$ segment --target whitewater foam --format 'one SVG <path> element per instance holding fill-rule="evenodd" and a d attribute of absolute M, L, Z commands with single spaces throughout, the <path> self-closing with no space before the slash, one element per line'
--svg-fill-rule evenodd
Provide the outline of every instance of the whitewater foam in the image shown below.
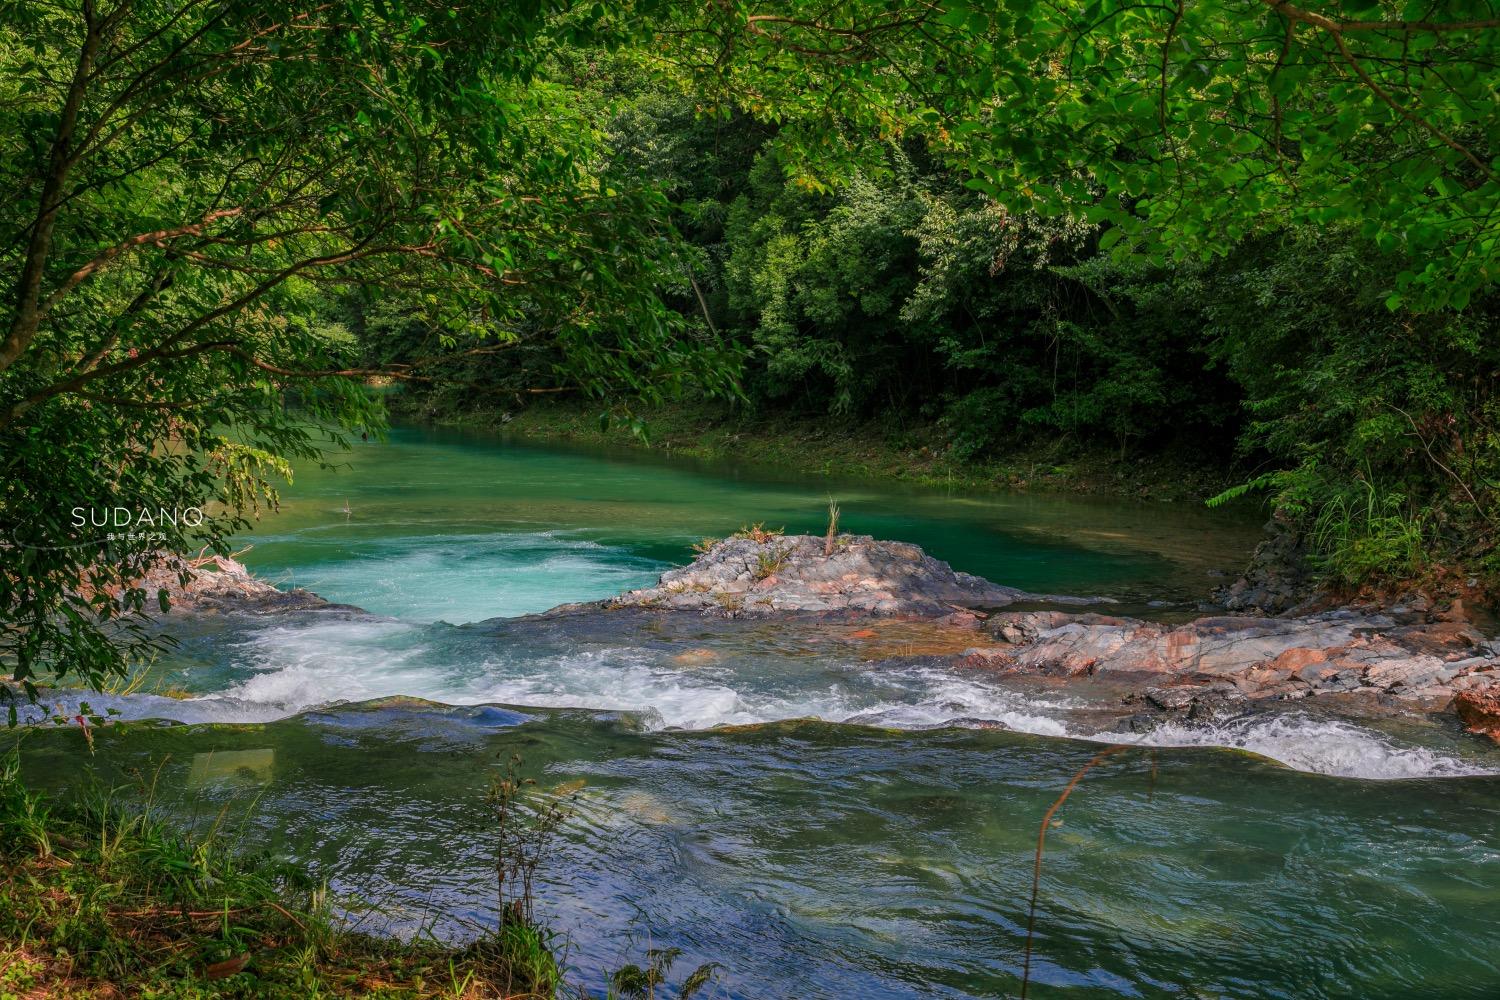
<path fill-rule="evenodd" d="M 1294 769 L 1337 776 L 1370 779 L 1400 779 L 1424 777 L 1462 777 L 1497 773 L 1425 747 L 1401 747 L 1384 735 L 1343 720 L 1320 718 L 1298 712 L 1254 717 L 1199 727 L 1167 722 L 1144 734 L 1131 733 L 1091 735 L 1087 739 L 1165 747 L 1216 747 L 1240 749 L 1266 756 Z"/>
<path fill-rule="evenodd" d="M 298 542 L 305 547 L 332 549 L 331 555 L 290 581 L 332 601 L 352 604 L 376 614 L 396 615 L 408 621 L 462 623 L 541 612 L 560 602 L 601 599 L 651 582 L 666 565 L 560 530 L 471 534 L 398 534 L 352 545 L 332 533 L 324 539 L 309 531 Z M 394 524 L 393 531 L 409 530 L 412 525 Z"/>
<path fill-rule="evenodd" d="M 406 695 L 448 705 L 498 704 L 537 708 L 574 708 L 635 713 L 651 728 L 702 729 L 804 718 L 911 729 L 992 722 L 1026 734 L 1167 747 L 1227 747 L 1251 751 L 1300 770 L 1346 777 L 1382 779 L 1479 775 L 1496 771 L 1431 748 L 1403 745 L 1372 728 L 1302 712 L 1263 714 L 1200 727 L 1167 722 L 1145 733 L 1099 733 L 1074 724 L 1084 704 L 1064 696 L 1015 691 L 973 671 L 954 671 L 928 662 L 873 668 L 839 656 L 785 656 L 743 646 L 698 650 L 699 656 L 684 659 L 682 646 L 657 640 L 648 645 L 583 643 L 546 628 L 502 639 L 492 631 L 387 619 L 311 617 L 278 621 L 217 645 L 230 679 L 214 681 L 199 697 L 181 700 L 146 695 L 118 698 L 80 696 L 100 712 L 110 707 L 130 718 L 161 718 L 185 722 L 265 722 L 336 703 Z"/>

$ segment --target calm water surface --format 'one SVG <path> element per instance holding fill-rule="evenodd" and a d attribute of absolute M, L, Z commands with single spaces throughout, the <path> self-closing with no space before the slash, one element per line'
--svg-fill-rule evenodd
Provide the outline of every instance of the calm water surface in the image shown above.
<path fill-rule="evenodd" d="M 690 544 L 758 522 L 796 532 L 823 532 L 829 496 L 840 501 L 843 530 L 914 542 L 958 568 L 1035 592 L 1104 594 L 1135 599 L 1199 600 L 1219 581 L 1217 574 L 1237 568 L 1258 539 L 1260 519 L 1249 511 L 1215 512 L 1193 503 L 1129 502 L 1062 496 L 941 491 L 816 478 L 774 478 L 739 467 L 665 460 L 632 452 L 567 451 L 503 443 L 492 437 L 450 431 L 397 428 L 387 443 L 360 445 L 339 470 L 299 469 L 280 514 L 267 518 L 250 539 L 257 546 L 246 559 L 257 570 L 380 614 L 457 623 L 549 609 L 565 600 L 593 599 L 652 580 L 665 564 L 690 560 Z"/>

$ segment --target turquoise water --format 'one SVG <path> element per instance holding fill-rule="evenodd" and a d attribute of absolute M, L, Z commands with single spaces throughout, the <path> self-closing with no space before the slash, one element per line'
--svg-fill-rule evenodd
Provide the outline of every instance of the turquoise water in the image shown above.
<path fill-rule="evenodd" d="M 542 790 L 584 782 L 544 874 L 540 913 L 569 936 L 576 977 L 598 988 L 606 971 L 658 946 L 683 948 L 682 969 L 710 960 L 724 965 L 718 997 L 1002 997 L 1018 993 L 1033 851 L 1041 814 L 1103 742 L 1151 740 L 1091 772 L 1048 831 L 1031 997 L 1491 997 L 1500 989 L 1500 753 L 1445 722 L 1350 720 L 1312 706 L 1149 735 L 1101 732 L 1095 708 L 1067 690 L 1024 688 L 923 655 L 932 636 L 900 625 L 856 641 L 856 626 L 733 621 L 636 613 L 525 617 L 560 603 L 605 597 L 691 558 L 690 542 L 758 521 L 819 532 L 829 493 L 840 499 L 846 529 L 915 541 L 962 569 L 1035 591 L 1113 596 L 1132 608 L 1184 614 L 1255 542 L 1255 517 L 1191 506 L 928 491 L 769 476 L 759 470 L 510 445 L 485 437 L 407 429 L 356 450 L 340 473 L 300 469 L 282 511 L 259 524 L 247 560 L 259 573 L 368 610 L 199 618 L 177 624 L 180 649 L 157 665 L 147 686 L 178 692 L 94 698 L 135 721 L 98 731 L 99 754 L 87 759 L 77 731 L 40 730 L 26 744 L 33 781 L 64 788 L 89 767 L 104 780 L 160 768 L 159 793 L 179 817 L 246 816 L 245 836 L 311 864 L 367 927 L 461 938 L 494 921 L 481 797 L 500 760 L 519 752 Z"/>
<path fill-rule="evenodd" d="M 1202 598 L 1218 579 L 1210 574 L 1236 568 L 1257 539 L 1259 519 L 1241 512 L 1212 512 L 1197 504 L 1136 503 L 1053 496 L 955 493 L 822 479 L 779 480 L 734 466 L 701 466 L 619 454 L 528 447 L 462 432 L 397 428 L 388 442 L 359 445 L 339 470 L 299 469 L 280 513 L 266 518 L 247 540 L 256 545 L 245 561 L 262 574 L 380 614 L 457 623 L 545 610 L 565 601 L 596 599 L 652 580 L 666 564 L 691 560 L 691 543 L 758 522 L 792 531 L 823 532 L 829 495 L 839 499 L 844 530 L 915 542 L 961 569 L 1028 590 L 1182 600 Z"/>

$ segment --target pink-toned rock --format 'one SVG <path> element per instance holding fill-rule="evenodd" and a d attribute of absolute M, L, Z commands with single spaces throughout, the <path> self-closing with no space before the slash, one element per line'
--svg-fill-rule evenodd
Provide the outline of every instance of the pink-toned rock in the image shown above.
<path fill-rule="evenodd" d="M 974 647 L 965 650 L 961 655 L 960 664 L 966 667 L 993 670 L 1011 670 L 1016 666 L 1015 659 L 1006 647 Z"/>
<path fill-rule="evenodd" d="M 974 657 L 965 662 L 989 664 L 1012 671 L 1060 677 L 1109 676 L 1124 684 L 1218 683 L 1255 699 L 1284 699 L 1323 695 L 1365 694 L 1395 697 L 1419 711 L 1441 710 L 1455 691 L 1489 689 L 1492 676 L 1500 693 L 1500 650 L 1469 624 L 1445 622 L 1400 626 L 1389 618 L 1341 611 L 1300 618 L 1209 617 L 1173 627 L 1098 615 L 1055 612 L 1002 612 L 982 627 L 1007 642 L 1007 659 Z"/>
<path fill-rule="evenodd" d="M 1015 656 L 1018 667 L 1032 672 L 1058 676 L 1074 676 L 1091 673 L 1100 661 L 1114 661 L 1130 640 L 1129 631 L 1125 627 L 1112 625 L 1091 625 L 1074 622 L 1041 633 L 1033 644 Z"/>
<path fill-rule="evenodd" d="M 1326 649 L 1305 647 L 1293 647 L 1278 655 L 1271 663 L 1276 668 L 1297 671 L 1314 664 L 1320 664 L 1326 662 L 1330 656 L 1330 650 Z"/>
<path fill-rule="evenodd" d="M 1469 732 L 1486 736 L 1500 745 L 1500 682 L 1481 688 L 1461 691 L 1454 697 L 1454 708 L 1460 720 Z"/>

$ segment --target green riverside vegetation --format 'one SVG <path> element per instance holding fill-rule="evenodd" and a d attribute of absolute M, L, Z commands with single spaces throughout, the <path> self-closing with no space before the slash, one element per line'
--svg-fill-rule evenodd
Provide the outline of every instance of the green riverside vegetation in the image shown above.
<path fill-rule="evenodd" d="M 421 938 L 408 942 L 352 931 L 334 912 L 325 889 L 298 867 L 271 855 L 249 853 L 222 816 L 207 830 L 189 836 L 151 815 L 153 788 L 87 789 L 59 804 L 27 789 L 19 775 L 19 752 L 0 757 L 0 1000 L 117 1000 L 124 997 L 193 1000 L 210 997 L 399 1000 L 507 998 L 533 1000 L 648 997 L 668 981 L 686 998 L 713 982 L 714 966 L 672 976 L 675 951 L 648 951 L 644 965 L 624 965 L 599 993 L 570 984 L 560 960 L 567 943 L 538 923 L 532 911 L 530 875 L 545 844 L 567 813 L 556 802 L 535 804 L 514 758 L 490 797 L 499 873 L 527 881 L 510 887 L 502 876 L 499 927 L 462 946 L 447 946 Z"/>
<path fill-rule="evenodd" d="M 629 57 L 604 55 L 570 67 L 582 87 L 610 109 L 611 177 L 654 176 L 671 199 L 692 282 L 675 289 L 675 307 L 742 352 L 739 396 L 718 403 L 633 407 L 616 424 L 696 454 L 714 454 L 726 438 L 773 463 L 949 482 L 1110 487 L 1132 494 L 1268 497 L 1277 515 L 1302 527 L 1330 581 L 1347 588 L 1393 586 L 1473 574 L 1493 586 L 1500 574 L 1494 510 L 1500 478 L 1500 404 L 1495 400 L 1500 304 L 1487 278 L 1452 296 L 1412 290 L 1427 254 L 1410 241 L 1387 238 L 1404 224 L 1330 209 L 1314 220 L 1297 205 L 1262 212 L 1239 232 L 1246 206 L 1221 191 L 1212 203 L 1230 232 L 1190 237 L 1167 226 L 1143 236 L 1140 216 L 1118 219 L 1113 206 L 1141 203 L 1112 195 L 1101 176 L 1080 193 L 1058 178 L 1056 197 L 1084 199 L 1089 209 L 1066 209 L 996 188 L 927 131 L 862 130 L 853 112 L 829 123 L 827 135 L 854 158 L 837 169 L 808 152 L 803 123 L 736 108 L 704 116 L 702 94 L 661 80 Z M 537 388 L 568 392 L 567 376 L 537 383 L 537 370 L 566 371 L 560 355 L 535 352 L 452 362 L 441 385 L 412 384 L 409 412 L 468 420 L 487 410 L 520 428 L 602 438 L 576 423 L 611 407 L 586 393 L 528 419 Z M 363 329 L 373 358 L 398 359 L 420 353 L 420 326 L 390 326 L 388 301 Z M 1369 137 L 1363 184 L 1381 182 L 1373 157 L 1395 154 L 1395 133 L 1367 121 L 1354 134 Z M 1473 233 L 1461 251 L 1490 278 L 1496 256 L 1492 237 Z M 1494 188 L 1461 165 L 1466 199 Z M 1173 155 L 1202 154 L 1194 132 Z M 1487 119 L 1464 126 L 1476 139 L 1494 126 Z M 1406 149 L 1419 158 L 1433 151 L 1414 140 Z M 1249 153 L 1219 150 L 1242 167 Z"/>
<path fill-rule="evenodd" d="M 147 610 L 167 610 L 189 571 L 176 557 L 229 550 L 234 533 L 274 506 L 292 460 L 321 459 L 385 426 L 383 384 L 404 382 L 403 400 L 437 414 L 518 412 L 552 397 L 641 435 L 651 414 L 700 413 L 703 426 L 814 427 L 830 472 L 870 426 L 896 445 L 873 462 L 968 481 L 1116 480 L 1138 489 L 1140 465 L 1198 467 L 1216 502 L 1256 494 L 1306 539 L 1327 580 L 1348 589 L 1500 581 L 1500 244 L 1500 15 L 1486 0 L 1251 0 L 1143 5 L 1129 0 L 634 0 L 610 5 L 569 0 L 13 0 L 0 6 L 0 532 L 0 694 L 10 702 L 58 679 L 102 687 L 160 648 Z M 175 833 L 110 797 L 50 806 L 21 786 L 9 762 L 0 775 L 0 996 L 553 996 L 563 989 L 549 939 L 525 905 L 472 947 L 409 947 L 340 932 L 316 889 L 295 871 Z M 661 953 L 615 977 L 618 995 L 650 995 L 672 957 Z"/>
<path fill-rule="evenodd" d="M 0 760 L 0 998 L 233 997 L 379 997 L 550 996 L 560 977 L 542 930 L 515 927 L 459 951 L 341 932 L 329 913 L 322 891 L 295 868 L 270 858 L 236 854 L 220 831 L 192 839 L 160 823 L 125 798 L 96 793 L 66 807 L 53 805 L 20 784 L 16 754 Z"/>
<path fill-rule="evenodd" d="M 506 408 L 567 394 L 632 427 L 661 402 L 715 400 L 768 419 L 818 417 L 836 428 L 875 419 L 933 428 L 946 461 L 984 465 L 1041 449 L 1059 467 L 1075 454 L 1110 452 L 1120 464 L 1195 450 L 1304 533 L 1330 579 L 1349 588 L 1500 576 L 1495 527 L 1500 478 L 1496 272 L 1500 215 L 1496 60 L 1500 19 L 1474 0 L 1271 0 L 1165 5 L 988 0 L 577 4 L 560 0 L 443 5 L 413 0 L 201 4 L 168 0 L 22 0 L 0 10 L 0 173 L 9 192 L 0 212 L 0 655 L 16 682 L 62 671 L 94 684 L 153 648 L 144 609 L 170 606 L 172 587 L 138 584 L 172 552 L 226 551 L 233 532 L 274 502 L 288 464 L 381 429 L 384 413 L 368 382 L 399 379 L 444 407 L 485 397 Z M 108 509 L 152 516 L 126 532 L 97 529 L 87 515 Z"/>

